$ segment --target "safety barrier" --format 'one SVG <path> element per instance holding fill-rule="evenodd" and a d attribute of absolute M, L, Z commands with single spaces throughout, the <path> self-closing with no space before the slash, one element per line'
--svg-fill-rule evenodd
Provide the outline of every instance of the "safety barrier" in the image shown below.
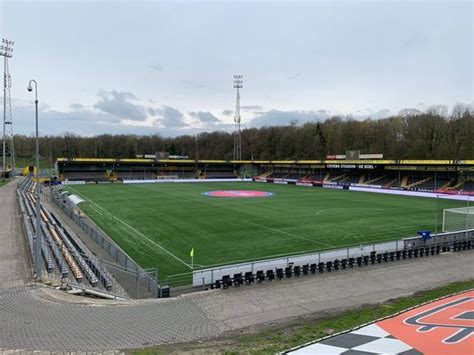
<path fill-rule="evenodd" d="M 353 247 L 264 260 L 221 266 L 193 271 L 193 287 L 200 287 L 208 286 L 219 287 L 238 286 L 245 283 L 249 284 L 255 281 L 260 282 L 266 280 L 280 279 L 289 277 L 319 273 L 327 271 L 350 268 L 365 265 L 409 258 L 414 258 L 437 254 L 450 250 L 471 249 L 474 245 L 474 230 L 449 233 L 441 233 L 424 242 L 420 237 L 406 238 L 394 241 L 364 245 L 357 247 Z"/>
<path fill-rule="evenodd" d="M 88 218 L 78 212 L 74 205 L 64 196 L 60 194 L 54 187 L 52 190 L 52 197 L 55 204 L 68 216 L 94 241 L 111 257 L 114 263 L 102 262 L 131 298 L 144 298 L 163 297 L 162 289 L 157 280 L 157 273 L 156 269 L 150 269 L 146 270 L 142 268 L 132 259 L 105 233 Z"/>

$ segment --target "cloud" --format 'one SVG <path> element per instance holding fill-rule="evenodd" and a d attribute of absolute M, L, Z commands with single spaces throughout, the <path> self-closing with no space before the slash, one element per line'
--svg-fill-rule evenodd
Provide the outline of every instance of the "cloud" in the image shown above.
<path fill-rule="evenodd" d="M 123 125 L 117 117 L 100 111 L 82 108 L 78 108 L 67 111 L 52 110 L 44 106 L 40 106 L 39 111 L 39 127 L 40 135 L 60 135 L 67 131 L 80 135 L 89 136 L 106 133 L 115 134 L 133 133 L 134 134 L 150 134 L 157 132 L 149 128 Z M 13 108 L 15 112 L 15 131 L 20 134 L 33 135 L 34 131 L 34 107 L 29 105 L 25 105 L 15 102 Z"/>
<path fill-rule="evenodd" d="M 299 125 L 307 122 L 325 120 L 328 116 L 328 114 L 323 114 L 317 111 L 286 111 L 272 110 L 270 111 L 262 112 L 250 121 L 249 125 L 254 127 L 273 126 L 277 126 L 288 125 L 296 121 Z"/>
<path fill-rule="evenodd" d="M 182 113 L 178 110 L 172 107 L 164 105 L 163 108 L 154 109 L 159 117 L 156 121 L 156 123 L 159 123 L 162 127 L 167 128 L 179 128 L 188 127 L 189 125 L 184 121 L 184 117 Z"/>
<path fill-rule="evenodd" d="M 223 110 L 221 114 L 226 116 L 230 116 L 234 114 L 234 111 L 232 110 L 225 109 L 227 110 Z"/>
<path fill-rule="evenodd" d="M 374 119 L 380 119 L 389 117 L 393 115 L 392 111 L 388 109 L 382 109 L 375 111 L 369 108 L 362 110 L 357 110 L 353 116 L 357 119 L 365 119 L 369 118 Z"/>
<path fill-rule="evenodd" d="M 150 65 L 150 69 L 151 69 L 158 72 L 162 72 L 163 70 L 163 68 L 161 64 L 157 63 L 156 64 Z"/>
<path fill-rule="evenodd" d="M 182 80 L 181 82 L 186 85 L 192 87 L 190 88 L 199 89 L 204 88 L 204 85 L 201 83 L 195 81 L 189 80 Z"/>
<path fill-rule="evenodd" d="M 77 103 L 73 103 L 69 105 L 70 109 L 75 111 L 84 109 L 84 106 L 81 104 Z"/>
<path fill-rule="evenodd" d="M 296 73 L 288 77 L 288 79 L 295 79 L 301 76 L 301 73 L 299 72 Z"/>
<path fill-rule="evenodd" d="M 240 109 L 247 111 L 262 111 L 263 109 L 263 107 L 259 105 L 245 105 L 240 107 L 242 108 Z"/>
<path fill-rule="evenodd" d="M 207 124 L 212 124 L 220 122 L 219 119 L 210 112 L 207 112 L 200 111 L 196 112 L 189 112 L 189 115 L 194 118 L 198 120 L 199 122 Z"/>
<path fill-rule="evenodd" d="M 137 99 L 131 92 L 119 92 L 115 90 L 110 91 L 100 90 L 98 94 L 100 100 L 92 106 L 97 110 L 109 114 L 118 118 L 123 119 L 141 121 L 145 120 L 147 116 L 145 107 L 138 104 L 134 103 Z"/>

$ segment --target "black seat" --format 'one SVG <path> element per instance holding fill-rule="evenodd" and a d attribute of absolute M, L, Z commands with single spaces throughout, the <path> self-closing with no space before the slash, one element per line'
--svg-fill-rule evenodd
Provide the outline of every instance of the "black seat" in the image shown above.
<path fill-rule="evenodd" d="M 323 273 L 324 271 L 324 264 L 325 263 L 322 262 L 318 263 L 318 269 L 319 273 Z"/>
<path fill-rule="evenodd" d="M 364 264 L 367 265 L 368 265 L 369 260 L 369 256 L 364 256 L 363 259 Z"/>
<path fill-rule="evenodd" d="M 243 282 L 242 273 L 238 273 L 234 274 L 233 280 L 234 282 L 234 286 L 239 286 L 244 283 Z"/>
<path fill-rule="evenodd" d="M 246 272 L 245 275 L 245 282 L 247 285 L 253 282 L 254 282 L 254 276 L 252 272 Z"/>
<path fill-rule="evenodd" d="M 309 266 L 310 265 L 307 264 L 303 265 L 302 270 L 303 275 L 306 275 L 304 276 L 308 275 L 309 271 Z"/>
<path fill-rule="evenodd" d="M 223 288 L 225 289 L 231 286 L 232 286 L 232 281 L 230 275 L 226 275 L 224 276 L 223 276 L 222 280 Z"/>
<path fill-rule="evenodd" d="M 347 259 L 342 259 L 341 261 L 341 265 L 342 269 L 346 269 L 347 261 Z"/>

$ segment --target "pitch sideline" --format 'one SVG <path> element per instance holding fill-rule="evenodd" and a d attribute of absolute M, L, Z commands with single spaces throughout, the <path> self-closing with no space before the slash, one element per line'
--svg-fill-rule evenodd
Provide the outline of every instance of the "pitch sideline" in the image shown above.
<path fill-rule="evenodd" d="M 149 242 L 154 245 L 167 254 L 183 264 L 192 270 L 192 269 L 191 265 L 187 263 L 173 253 L 157 243 L 150 239 L 145 235 L 119 218 L 115 216 L 99 205 L 93 201 L 84 196 L 79 193 L 73 188 L 72 189 L 73 191 L 87 201 L 94 205 L 112 218 L 118 221 L 124 225 L 126 227 L 142 237 L 143 238 Z"/>

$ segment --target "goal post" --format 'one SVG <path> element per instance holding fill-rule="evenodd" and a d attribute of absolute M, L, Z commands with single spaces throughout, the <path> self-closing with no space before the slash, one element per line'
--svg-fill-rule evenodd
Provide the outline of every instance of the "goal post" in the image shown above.
<path fill-rule="evenodd" d="M 462 230 L 474 229 L 474 206 L 469 207 L 453 208 L 443 210 L 443 214 L 442 229 L 445 232 L 464 231 Z"/>

